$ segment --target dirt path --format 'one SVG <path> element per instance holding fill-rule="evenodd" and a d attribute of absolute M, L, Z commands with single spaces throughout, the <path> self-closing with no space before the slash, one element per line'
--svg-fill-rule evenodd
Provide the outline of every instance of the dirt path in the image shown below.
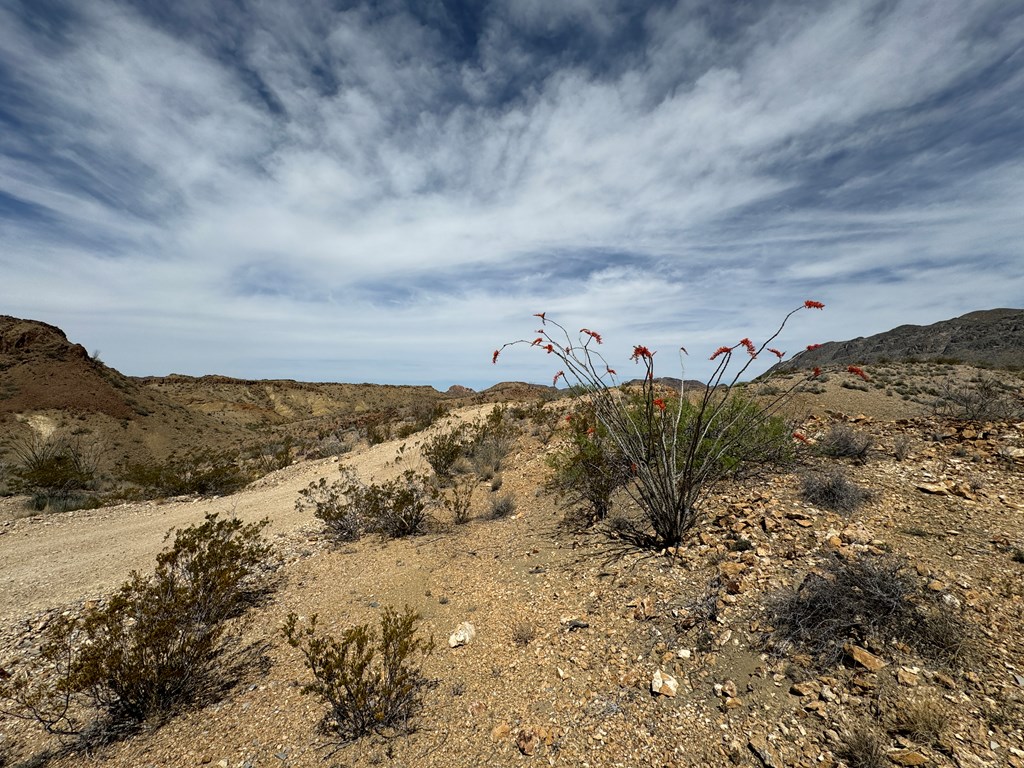
<path fill-rule="evenodd" d="M 0 621 L 5 622 L 76 600 L 104 595 L 119 585 L 132 570 L 150 570 L 169 530 L 200 522 L 207 513 L 233 514 L 247 522 L 270 518 L 269 535 L 289 535 L 316 522 L 309 513 L 299 513 L 294 506 L 300 490 L 321 477 L 335 478 L 340 463 L 354 468 L 364 480 L 388 478 L 404 470 L 427 468 L 416 449 L 424 439 L 449 426 L 448 419 L 411 438 L 365 447 L 346 456 L 299 463 L 266 476 L 236 494 L 226 497 L 143 502 L 101 509 L 29 517 L 0 523 Z M 465 408 L 448 418 L 461 421 L 474 420 L 493 406 Z M 394 463 L 402 443 L 407 444 L 401 462 Z"/>

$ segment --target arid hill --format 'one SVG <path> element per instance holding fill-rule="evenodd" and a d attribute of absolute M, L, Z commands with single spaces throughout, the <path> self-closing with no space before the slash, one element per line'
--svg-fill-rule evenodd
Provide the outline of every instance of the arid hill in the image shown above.
<path fill-rule="evenodd" d="M 956 362 L 1002 368 L 1024 368 L 1024 310 L 1002 308 L 972 312 L 962 316 L 925 326 L 902 325 L 884 333 L 842 341 L 827 342 L 814 349 L 801 352 L 788 361 L 776 365 L 771 371 L 803 369 L 836 365 L 842 366 L 881 362 L 931 361 Z"/>
<path fill-rule="evenodd" d="M 289 437 L 297 447 L 315 448 L 316 442 L 376 429 L 375 436 L 385 438 L 423 426 L 445 410 L 466 405 L 545 396 L 552 389 L 518 382 L 499 384 L 481 393 L 457 385 L 444 392 L 425 386 L 301 382 L 289 380 L 245 380 L 216 375 L 201 376 L 128 377 L 90 356 L 83 346 L 73 343 L 60 328 L 36 321 L 0 315 L 0 463 L 16 444 L 57 435 L 68 438 L 102 455 L 102 469 L 110 473 L 116 466 L 203 451 L 253 452 Z"/>

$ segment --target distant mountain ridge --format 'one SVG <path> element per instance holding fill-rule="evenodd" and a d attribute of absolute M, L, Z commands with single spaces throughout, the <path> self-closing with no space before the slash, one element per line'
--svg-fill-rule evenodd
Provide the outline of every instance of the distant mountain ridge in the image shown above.
<path fill-rule="evenodd" d="M 1024 368 L 1024 309 L 999 308 L 971 312 L 955 318 L 924 326 L 902 325 L 880 334 L 843 341 L 829 341 L 814 349 L 801 352 L 790 360 L 774 365 L 771 371 L 782 371 L 841 365 L 855 365 L 863 363 L 942 360 L 1005 368 Z"/>

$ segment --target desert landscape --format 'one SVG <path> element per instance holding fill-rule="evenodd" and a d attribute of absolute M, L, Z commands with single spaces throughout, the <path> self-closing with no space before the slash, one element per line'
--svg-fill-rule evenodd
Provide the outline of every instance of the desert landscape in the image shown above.
<path fill-rule="evenodd" d="M 948 321 L 924 335 L 945 340 L 940 350 L 905 344 L 906 328 L 876 338 L 829 344 L 741 388 L 762 403 L 796 386 L 784 409 L 794 455 L 786 465 L 728 477 L 703 498 L 697 523 L 676 547 L 653 543 L 642 511 L 621 486 L 610 491 L 610 509 L 598 519 L 556 476 L 580 410 L 570 391 L 507 383 L 485 390 L 241 381 L 212 376 L 131 379 L 101 364 L 51 326 L 7 317 L 0 326 L 0 379 L 6 496 L 0 503 L 0 663 L 6 697 L 0 703 L 0 763 L 9 766 L 169 766 L 562 765 L 741 766 L 1024 765 L 1024 538 L 1024 378 L 1020 372 L 1024 311 L 1001 310 Z M 171 531 L 199 525 L 211 515 L 265 527 L 264 593 L 227 622 L 244 655 L 220 688 L 158 716 L 116 728 L 102 712 L 78 709 L 76 733 L 48 734 L 11 691 L 20 674 L 56 673 L 39 655 L 48 632 L 66 618 L 101 611 L 132 572 L 150 575 Z M 300 631 L 317 614 L 319 631 L 337 636 L 407 607 L 418 615 L 415 636 L 435 646 L 415 659 L 414 705 L 393 722 L 354 736 L 320 695 L 302 690 L 313 681 Z M 365 488 L 404 483 L 410 472 L 439 488 L 409 536 L 383 530 L 345 538 L 312 488 L 347 478 Z M 26 445 L 96 447 L 90 478 L 71 494 L 24 486 Z M 174 458 L 189 454 L 232 457 L 239 484 L 165 497 L 130 466 L 178 467 Z M 855 613 L 846 625 L 800 624 L 807 594 L 834 617 Z M 465 439 L 448 463 L 438 457 L 454 435 Z M 291 614 L 299 630 L 290 644 L 282 631 Z M 968 350 L 984 349 L 1001 368 Z"/>

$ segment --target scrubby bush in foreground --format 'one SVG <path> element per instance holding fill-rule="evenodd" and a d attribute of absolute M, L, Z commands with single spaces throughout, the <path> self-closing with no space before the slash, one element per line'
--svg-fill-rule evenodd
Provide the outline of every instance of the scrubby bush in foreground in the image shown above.
<path fill-rule="evenodd" d="M 388 606 L 381 615 L 379 635 L 366 624 L 355 626 L 345 631 L 340 638 L 317 634 L 317 616 L 313 616 L 307 626 L 300 628 L 296 614 L 289 614 L 282 631 L 288 644 L 302 653 L 314 679 L 301 690 L 322 696 L 329 706 L 328 723 L 344 740 L 390 729 L 408 731 L 412 727 L 410 721 L 421 705 L 420 695 L 427 682 L 416 663 L 416 656 L 432 653 L 434 640 L 417 637 L 416 626 L 420 616 L 407 607 L 401 615 Z"/>
<path fill-rule="evenodd" d="M 769 463 L 788 453 L 789 433 L 777 414 L 789 395 L 803 382 L 799 380 L 762 402 L 739 397 L 736 387 L 760 353 L 767 351 L 782 359 L 785 354 L 769 346 L 777 338 L 793 314 L 805 308 L 822 309 L 820 302 L 810 301 L 787 314 L 777 329 L 758 347 L 748 337 L 731 346 L 720 346 L 709 358 L 717 362 L 707 386 L 695 392 L 692 398 L 684 390 L 668 396 L 655 378 L 654 353 L 646 346 L 636 344 L 630 359 L 642 368 L 637 386 L 620 388 L 616 373 L 596 347 L 602 344 L 601 334 L 584 328 L 575 337 L 563 326 L 540 313 L 541 326 L 535 339 L 511 342 L 495 351 L 492 360 L 496 362 L 503 348 L 522 343 L 542 350 L 558 359 L 562 367 L 553 377 L 554 384 L 564 378 L 572 387 L 576 400 L 592 412 L 628 468 L 629 480 L 624 487 L 646 515 L 658 545 L 678 545 L 698 521 L 705 497 L 716 484 L 754 465 Z M 742 361 L 737 367 L 729 367 L 738 356 Z M 680 348 L 680 361 L 687 350 Z"/>
<path fill-rule="evenodd" d="M 261 533 L 268 521 L 250 524 L 209 513 L 202 524 L 175 531 L 173 544 L 159 555 L 154 573 L 146 577 L 136 571 L 103 605 L 76 616 L 64 616 L 48 626 L 38 658 L 14 674 L 0 690 L 5 712 L 38 722 L 52 733 L 71 735 L 81 733 L 81 714 L 98 711 L 107 717 L 105 725 L 115 731 L 124 726 L 165 717 L 215 694 L 230 682 L 241 640 L 234 620 L 267 588 L 264 565 L 270 550 Z"/>

